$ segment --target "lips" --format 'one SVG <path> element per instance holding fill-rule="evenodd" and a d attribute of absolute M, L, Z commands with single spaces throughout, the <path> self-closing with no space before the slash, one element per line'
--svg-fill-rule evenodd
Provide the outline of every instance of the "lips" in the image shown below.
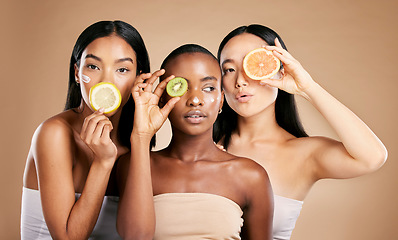
<path fill-rule="evenodd" d="M 207 117 L 204 113 L 199 110 L 192 110 L 190 111 L 184 115 L 184 119 L 191 123 L 199 123 L 203 121 L 203 119 Z"/>
<path fill-rule="evenodd" d="M 242 93 L 238 93 L 236 96 L 237 101 L 240 103 L 245 103 L 249 101 L 250 101 L 250 100 L 253 96 L 252 94 L 244 92 L 240 92 Z"/>

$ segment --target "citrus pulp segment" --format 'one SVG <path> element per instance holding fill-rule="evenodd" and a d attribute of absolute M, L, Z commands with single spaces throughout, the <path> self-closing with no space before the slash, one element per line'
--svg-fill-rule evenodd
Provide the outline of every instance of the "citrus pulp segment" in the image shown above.
<path fill-rule="evenodd" d="M 258 48 L 251 51 L 244 57 L 243 64 L 243 68 L 247 76 L 254 80 L 260 80 L 270 78 L 278 72 L 280 68 L 280 60 L 273 55 L 272 51 L 267 50 L 264 48 Z"/>

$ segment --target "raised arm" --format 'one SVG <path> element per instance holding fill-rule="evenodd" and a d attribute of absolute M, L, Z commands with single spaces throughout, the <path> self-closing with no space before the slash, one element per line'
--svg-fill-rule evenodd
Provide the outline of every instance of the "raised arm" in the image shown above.
<path fill-rule="evenodd" d="M 115 161 L 117 153 L 116 147 L 109 138 L 109 133 L 112 128 L 110 121 L 101 113 L 97 112 L 87 118 L 84 124 L 82 132 L 82 138 L 93 151 L 93 160 L 80 198 L 75 202 L 75 191 L 73 175 L 73 166 L 75 157 L 75 140 L 71 128 L 61 120 L 51 119 L 42 124 L 35 133 L 33 140 L 32 151 L 37 169 L 39 188 L 42 202 L 43 214 L 52 238 L 57 239 L 87 239 L 93 230 L 99 214 L 107 186 L 112 167 Z"/>
<path fill-rule="evenodd" d="M 159 99 L 163 92 L 167 83 L 173 76 L 171 76 L 159 84 L 153 93 L 152 86 L 156 79 L 164 73 L 164 70 L 160 70 L 152 74 L 143 74 L 136 78 L 136 82 L 132 90 L 132 94 L 135 102 L 135 108 L 134 123 L 131 138 L 131 152 L 130 159 L 122 159 L 118 171 L 118 183 L 120 191 L 120 198 L 117 221 L 117 228 L 120 235 L 125 239 L 152 239 L 155 228 L 155 219 L 150 164 L 150 140 L 163 124 L 172 108 L 179 98 L 172 98 L 161 110 L 158 105 Z"/>
<path fill-rule="evenodd" d="M 293 94 L 301 95 L 313 104 L 316 109 L 322 114 L 340 138 L 341 142 L 325 138 L 314 138 L 314 150 L 313 155 L 315 162 L 315 173 L 317 178 L 348 178 L 362 175 L 376 170 L 383 165 L 387 157 L 387 150 L 380 140 L 363 121 L 350 110 L 336 99 L 312 79 L 310 75 L 303 68 L 300 63 L 281 47 L 280 43 L 276 40 L 276 46 L 267 46 L 266 48 L 273 51 L 275 55 L 283 62 L 284 68 L 284 77 L 280 80 L 267 79 L 262 81 L 263 84 L 268 84 Z"/>

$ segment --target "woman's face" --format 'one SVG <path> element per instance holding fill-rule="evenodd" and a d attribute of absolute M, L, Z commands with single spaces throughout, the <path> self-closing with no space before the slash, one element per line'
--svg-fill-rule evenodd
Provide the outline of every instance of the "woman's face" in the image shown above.
<path fill-rule="evenodd" d="M 264 40 L 252 34 L 244 33 L 234 37 L 227 42 L 222 51 L 220 57 L 220 62 L 222 70 L 223 88 L 226 100 L 230 107 L 239 115 L 245 117 L 249 117 L 257 114 L 272 105 L 273 106 L 277 96 L 278 89 L 276 88 L 265 85 L 259 85 L 260 81 L 250 79 L 245 73 L 243 69 L 243 60 L 246 54 L 255 48 L 259 48 L 268 45 Z"/>
<path fill-rule="evenodd" d="M 81 57 L 79 66 L 75 66 L 75 76 L 80 85 L 82 96 L 87 106 L 91 108 L 94 111 L 89 103 L 89 92 L 91 87 L 100 82 L 109 82 L 115 84 L 122 96 L 122 102 L 117 111 L 107 114 L 107 116 L 113 115 L 122 108 L 122 107 L 128 100 L 136 75 L 137 64 L 135 51 L 132 48 L 125 40 L 115 35 L 99 38 L 90 43 L 83 52 Z"/>
<path fill-rule="evenodd" d="M 174 129 L 176 129 L 190 135 L 197 135 L 208 131 L 212 131 L 212 127 L 217 117 L 223 102 L 223 93 L 221 89 L 221 72 L 218 63 L 213 57 L 203 53 L 184 53 L 169 61 L 165 67 L 166 72 L 166 76 L 173 75 L 177 77 L 182 77 L 186 79 L 188 83 L 188 90 L 177 103 L 169 115 L 169 119 Z M 165 95 L 166 101 L 170 98 L 166 93 Z"/>

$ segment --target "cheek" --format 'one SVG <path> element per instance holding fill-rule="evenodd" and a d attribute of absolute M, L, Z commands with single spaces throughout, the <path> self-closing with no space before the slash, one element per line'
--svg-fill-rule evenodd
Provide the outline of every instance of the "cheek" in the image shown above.
<path fill-rule="evenodd" d="M 235 88 L 235 83 L 234 81 L 230 79 L 225 78 L 224 77 L 222 86 L 224 90 L 225 91 L 230 92 L 234 90 Z"/>
<path fill-rule="evenodd" d="M 221 104 L 221 100 L 222 96 L 221 93 L 216 94 L 212 95 L 211 95 L 206 98 L 206 103 L 204 104 L 208 104 L 208 105 L 211 110 L 211 111 L 208 112 L 214 113 L 215 116 L 219 115 L 218 114 L 219 109 Z"/>
<path fill-rule="evenodd" d="M 131 94 L 131 91 L 134 84 L 135 76 L 134 78 L 124 79 L 116 79 L 115 84 L 116 86 L 119 90 L 121 94 L 122 98 L 122 104 L 127 102 Z"/>
<path fill-rule="evenodd" d="M 88 83 L 92 80 L 91 79 L 89 76 L 82 74 L 81 79 L 84 83 Z"/>

